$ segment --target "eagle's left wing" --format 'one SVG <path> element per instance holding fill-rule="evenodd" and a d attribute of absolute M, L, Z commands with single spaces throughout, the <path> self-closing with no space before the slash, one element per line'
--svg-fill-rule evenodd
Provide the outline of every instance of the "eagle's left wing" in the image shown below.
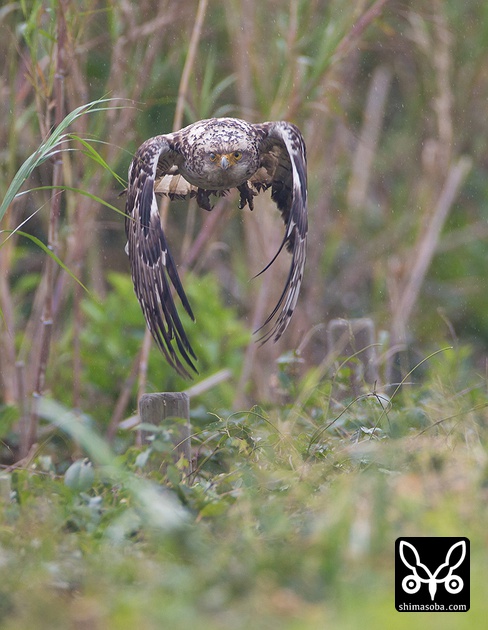
<path fill-rule="evenodd" d="M 294 311 L 302 282 L 306 256 L 306 244 L 308 227 L 307 204 L 307 172 L 305 143 L 299 130 L 295 125 L 285 122 L 269 122 L 253 125 L 262 138 L 259 148 L 261 156 L 261 163 L 267 174 L 266 186 L 272 184 L 272 197 L 281 213 L 286 226 L 284 238 L 277 252 L 264 271 L 273 263 L 285 245 L 292 256 L 290 270 L 282 293 L 274 309 L 259 330 L 265 331 L 261 339 L 263 343 L 271 339 L 277 341 L 286 329 Z"/>
<path fill-rule="evenodd" d="M 158 175 L 170 171 L 182 156 L 174 150 L 168 141 L 168 137 L 163 135 L 152 138 L 143 143 L 137 152 L 130 166 L 127 192 L 125 228 L 128 241 L 127 246 L 135 292 L 142 308 L 146 322 L 154 339 L 170 364 L 182 376 L 189 376 L 188 367 L 197 372 L 192 359 L 196 358 L 179 317 L 172 294 L 171 283 L 188 314 L 194 319 L 192 311 L 179 277 L 176 265 L 169 250 L 161 224 L 159 211 L 154 189 L 155 180 Z"/>

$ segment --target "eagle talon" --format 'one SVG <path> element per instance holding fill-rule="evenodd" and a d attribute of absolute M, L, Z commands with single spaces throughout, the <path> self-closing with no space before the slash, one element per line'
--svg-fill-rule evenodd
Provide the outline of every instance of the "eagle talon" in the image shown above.
<path fill-rule="evenodd" d="M 197 203 L 200 208 L 205 210 L 209 212 L 214 208 L 210 205 L 209 192 L 201 188 L 198 188 L 196 199 Z"/>
<path fill-rule="evenodd" d="M 253 198 L 255 195 L 249 187 L 247 183 L 245 183 L 242 185 L 237 187 L 240 193 L 239 209 L 244 209 L 247 203 L 250 210 L 254 210 Z"/>

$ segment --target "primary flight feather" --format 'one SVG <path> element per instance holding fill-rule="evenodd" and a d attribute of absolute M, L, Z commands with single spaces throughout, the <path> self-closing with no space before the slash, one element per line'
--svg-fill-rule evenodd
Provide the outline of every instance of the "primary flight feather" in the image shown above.
<path fill-rule="evenodd" d="M 282 293 L 274 309 L 259 330 L 264 330 L 260 341 L 277 340 L 287 328 L 298 298 L 305 264 L 307 229 L 307 180 L 305 143 L 299 129 L 294 125 L 283 121 L 254 124 L 235 118 L 213 118 L 194 123 L 179 131 L 150 138 L 139 147 L 129 167 L 125 223 L 131 271 L 135 291 L 151 334 L 171 366 L 182 376 L 190 376 L 189 370 L 196 371 L 194 362 L 196 357 L 180 320 L 173 297 L 173 288 L 190 317 L 194 316 L 181 282 L 161 225 L 156 193 L 168 195 L 171 199 L 195 196 L 200 208 L 211 211 L 210 194 L 218 195 L 236 187 L 240 194 L 240 209 L 247 205 L 252 211 L 254 196 L 271 186 L 271 195 L 282 215 L 285 225 L 285 233 L 278 251 L 264 271 L 270 266 L 285 246 L 292 258 L 289 273 Z"/>

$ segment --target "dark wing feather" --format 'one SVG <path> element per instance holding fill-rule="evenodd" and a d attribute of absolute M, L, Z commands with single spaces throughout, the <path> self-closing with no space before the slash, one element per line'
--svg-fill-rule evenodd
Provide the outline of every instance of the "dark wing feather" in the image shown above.
<path fill-rule="evenodd" d="M 176 265 L 170 253 L 162 227 L 154 189 L 155 177 L 169 169 L 181 158 L 171 147 L 166 136 L 157 136 L 146 141 L 138 150 L 129 168 L 129 182 L 127 191 L 126 214 L 126 233 L 128 241 L 127 246 L 135 292 L 139 301 L 149 329 L 158 346 L 172 367 L 181 375 L 186 377 L 190 376 L 187 367 L 197 372 L 192 359 L 196 358 L 182 325 L 173 298 L 171 285 L 173 286 L 188 314 L 194 319 L 192 311 L 179 277 Z"/>
<path fill-rule="evenodd" d="M 302 282 L 306 256 L 306 244 L 308 227 L 307 206 L 307 173 L 305 144 L 302 135 L 295 125 L 285 122 L 271 122 L 255 125 L 256 131 L 265 133 L 260 144 L 261 162 L 271 179 L 272 197 L 281 213 L 285 224 L 285 235 L 277 252 L 271 261 L 260 273 L 264 272 L 275 260 L 285 246 L 292 256 L 290 270 L 282 293 L 274 309 L 260 328 L 264 333 L 260 340 L 264 343 L 270 339 L 277 341 L 286 329 L 294 311 Z"/>

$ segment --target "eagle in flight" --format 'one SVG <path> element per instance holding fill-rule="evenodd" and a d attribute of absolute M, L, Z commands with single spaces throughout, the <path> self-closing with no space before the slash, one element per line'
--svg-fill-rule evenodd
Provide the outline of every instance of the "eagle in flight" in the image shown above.
<path fill-rule="evenodd" d="M 306 150 L 302 135 L 295 125 L 284 121 L 253 124 L 234 118 L 212 118 L 194 123 L 176 132 L 150 138 L 139 147 L 129 167 L 125 223 L 127 246 L 134 288 L 151 334 L 170 365 L 182 376 L 190 377 L 189 369 L 197 372 L 194 362 L 196 358 L 178 314 L 173 295 L 174 290 L 191 319 L 195 319 L 181 282 L 161 224 L 156 194 L 168 195 L 170 199 L 195 197 L 199 208 L 211 211 L 210 195 L 222 195 L 234 187 L 240 192 L 240 209 L 247 205 L 253 211 L 255 195 L 271 186 L 271 197 L 280 211 L 285 224 L 285 233 L 279 249 L 264 271 L 271 265 L 285 246 L 291 256 L 291 264 L 284 288 L 276 306 L 259 330 L 264 331 L 260 341 L 278 340 L 287 327 L 296 305 L 304 272 L 308 223 L 307 216 L 307 191 Z"/>

